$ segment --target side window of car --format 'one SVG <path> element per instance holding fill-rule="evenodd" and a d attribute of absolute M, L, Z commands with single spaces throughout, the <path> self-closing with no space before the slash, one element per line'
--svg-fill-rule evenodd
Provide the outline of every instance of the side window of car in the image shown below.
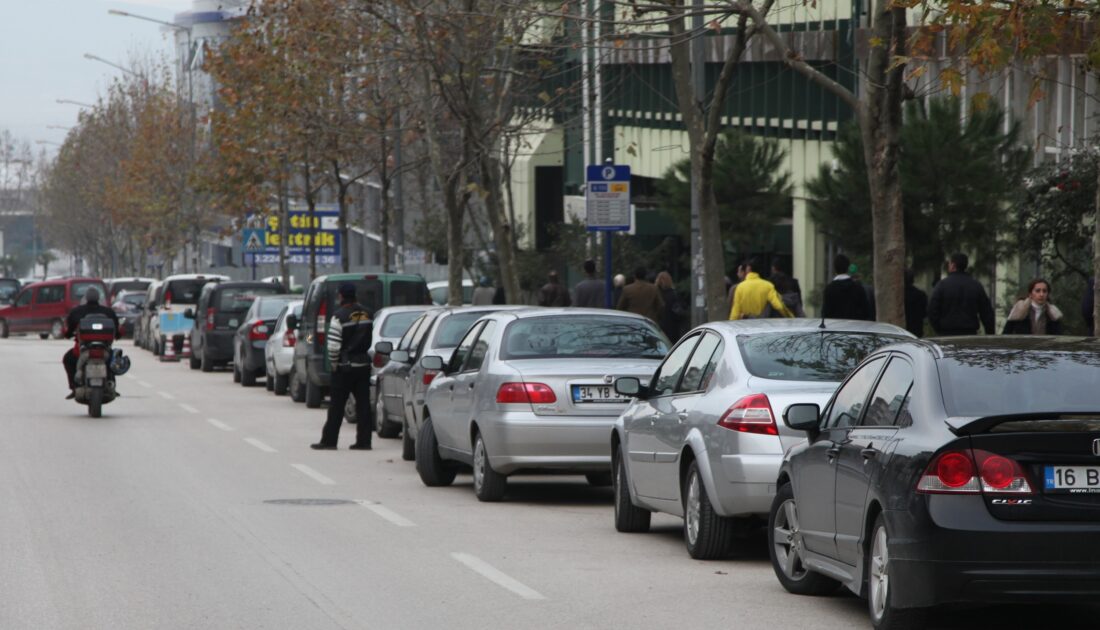
<path fill-rule="evenodd" d="M 909 397 L 914 380 L 913 369 L 909 362 L 899 357 L 894 357 L 889 362 L 870 400 L 867 411 L 861 425 L 866 426 L 910 426 L 911 418 L 908 413 Z"/>
<path fill-rule="evenodd" d="M 17 298 L 15 302 L 15 306 L 26 306 L 30 304 L 32 295 L 32 291 L 28 289 L 21 292 Z"/>
<path fill-rule="evenodd" d="M 857 424 L 864 404 L 867 399 L 868 393 L 885 361 L 884 357 L 877 357 L 859 368 L 848 380 L 835 395 L 826 425 L 826 429 L 849 427 Z"/>
<path fill-rule="evenodd" d="M 480 369 L 489 350 L 489 344 L 493 334 L 497 326 L 497 322 L 491 320 L 486 323 L 478 337 L 461 371 L 475 371 Z"/>
<path fill-rule="evenodd" d="M 461 340 L 452 355 L 447 367 L 446 373 L 456 373 L 465 361 L 471 350 L 475 340 L 483 325 L 484 324 L 477 324 L 472 327 Z"/>
<path fill-rule="evenodd" d="M 696 347 L 689 361 L 681 383 L 677 389 L 677 393 L 684 393 L 705 390 L 709 382 L 709 375 L 713 373 L 714 367 L 721 355 L 720 352 L 722 344 L 720 337 L 712 333 L 705 333 Z"/>
<path fill-rule="evenodd" d="M 56 303 L 64 301 L 64 286 L 45 286 L 37 289 L 37 296 L 36 303 L 41 304 L 47 304 Z"/>
<path fill-rule="evenodd" d="M 433 317 L 425 313 L 423 322 L 418 329 L 412 339 L 409 349 L 411 356 L 418 357 L 423 349 L 424 342 L 428 334 L 435 324 L 438 318 Z"/>
<path fill-rule="evenodd" d="M 651 386 L 652 396 L 658 396 L 669 395 L 673 393 L 685 369 L 688 360 L 699 339 L 699 334 L 684 339 L 666 358 L 654 375 Z"/>
<path fill-rule="evenodd" d="M 410 348 L 412 339 L 415 335 L 417 330 L 423 323 L 425 316 L 423 314 L 417 318 L 405 332 L 395 346 L 396 349 L 401 350 L 407 350 Z"/>

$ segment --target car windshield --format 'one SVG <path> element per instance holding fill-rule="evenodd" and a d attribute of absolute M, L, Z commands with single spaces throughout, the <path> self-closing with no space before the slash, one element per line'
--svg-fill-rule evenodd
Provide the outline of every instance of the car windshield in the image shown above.
<path fill-rule="evenodd" d="M 949 416 L 976 417 L 1042 412 L 1100 412 L 1100 402 L 1090 387 L 1100 376 L 1100 350 L 1085 352 L 1040 351 L 1032 349 L 966 348 L 937 361 L 945 408 Z"/>
<path fill-rule="evenodd" d="M 89 288 L 95 288 L 100 292 L 101 299 L 106 300 L 106 291 L 104 285 L 100 282 L 75 282 L 72 286 L 73 297 L 78 300 L 82 299 Z"/>
<path fill-rule="evenodd" d="M 457 347 L 462 338 L 476 320 L 485 315 L 487 311 L 454 313 L 444 318 L 438 325 L 438 330 L 432 343 L 432 348 L 443 349 Z"/>
<path fill-rule="evenodd" d="M 421 315 L 422 311 L 408 311 L 406 312 L 398 312 L 387 315 L 378 334 L 380 337 L 391 338 L 399 338 L 404 335 L 415 320 Z"/>
<path fill-rule="evenodd" d="M 19 282 L 14 280 L 0 280 L 0 300 L 11 300 L 19 290 Z"/>
<path fill-rule="evenodd" d="M 118 281 L 110 283 L 110 291 L 115 295 L 122 291 L 143 291 L 147 289 L 150 283 L 149 281 Z"/>
<path fill-rule="evenodd" d="M 146 299 L 145 294 L 137 293 L 133 293 L 122 296 L 121 301 L 133 306 L 140 307 L 145 303 Z"/>
<path fill-rule="evenodd" d="M 426 290 L 426 284 L 422 281 L 395 280 L 390 283 L 390 305 L 396 306 L 425 304 L 432 299 Z M 411 319 L 409 323 L 411 326 Z"/>
<path fill-rule="evenodd" d="M 243 312 L 248 310 L 256 298 L 261 295 L 270 295 L 277 294 L 281 288 L 275 286 L 269 287 L 230 287 L 222 288 L 218 295 L 217 310 L 225 312 Z M 281 302 L 270 316 L 274 317 L 282 306 Z"/>
<path fill-rule="evenodd" d="M 268 319 L 277 317 L 286 304 L 297 299 L 292 297 L 270 297 L 262 300 L 259 306 L 259 317 L 262 319 Z"/>
<path fill-rule="evenodd" d="M 800 332 L 774 332 L 739 335 L 737 339 L 747 369 L 754 376 L 772 380 L 837 382 L 842 380 L 871 352 L 883 346 L 907 340 L 899 335 L 833 331 L 804 331 Z"/>
<path fill-rule="evenodd" d="M 205 279 L 188 279 L 184 280 L 174 280 L 167 283 L 164 292 L 164 302 L 170 302 L 176 305 L 193 305 L 197 304 L 202 287 L 209 281 Z"/>
<path fill-rule="evenodd" d="M 667 353 L 669 345 L 663 334 L 649 321 L 633 318 L 583 314 L 524 318 L 513 322 L 506 329 L 501 355 L 505 359 L 522 359 L 568 357 L 589 358 L 634 358 L 661 359 Z"/>

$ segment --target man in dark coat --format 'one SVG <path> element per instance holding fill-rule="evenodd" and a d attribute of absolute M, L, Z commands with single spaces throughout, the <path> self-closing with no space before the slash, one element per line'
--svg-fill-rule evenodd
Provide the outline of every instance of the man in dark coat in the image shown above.
<path fill-rule="evenodd" d="M 538 305 L 546 307 L 562 307 L 571 305 L 571 299 L 568 291 L 559 281 L 558 273 L 555 271 L 548 272 L 548 281 L 540 290 L 540 295 Z"/>
<path fill-rule="evenodd" d="M 605 283 L 596 278 L 596 266 L 594 260 L 585 260 L 584 267 L 586 278 L 576 285 L 574 291 L 574 305 L 580 307 L 605 308 Z"/>
<path fill-rule="evenodd" d="M 616 307 L 617 309 L 642 315 L 659 324 L 664 308 L 664 301 L 658 288 L 652 283 L 646 281 L 646 271 L 644 267 L 639 267 L 634 271 L 635 281 L 624 287 Z"/>
<path fill-rule="evenodd" d="M 843 254 L 838 254 L 834 260 L 833 268 L 836 275 L 832 281 L 827 284 L 824 291 L 822 307 L 822 318 L 830 318 L 861 320 L 871 320 L 871 312 L 867 300 L 867 294 L 864 288 L 849 275 L 850 260 Z"/>
<path fill-rule="evenodd" d="M 343 423 L 344 412 L 349 396 L 354 394 L 356 402 L 356 441 L 349 448 L 357 450 L 371 450 L 372 430 L 370 396 L 371 349 L 373 334 L 373 322 L 369 310 L 357 302 L 356 286 L 348 282 L 339 286 L 340 306 L 330 319 L 325 344 L 332 370 L 330 405 L 320 442 L 310 445 L 315 450 L 331 450 L 336 449 L 340 429 Z"/>
<path fill-rule="evenodd" d="M 907 268 L 904 274 L 906 283 L 905 290 L 905 303 L 906 329 L 917 337 L 922 337 L 924 330 L 924 320 L 927 314 L 928 297 L 926 293 L 915 286 L 913 272 Z"/>
<path fill-rule="evenodd" d="M 69 313 L 66 320 L 66 338 L 73 338 L 77 332 L 80 320 L 89 315 L 97 315 L 106 317 L 112 320 L 114 324 L 116 338 L 120 338 L 122 332 L 117 315 L 113 309 L 100 304 L 100 294 L 98 288 L 91 287 L 86 290 L 84 297 L 84 303 L 72 309 Z M 79 347 L 75 346 L 69 349 L 63 357 L 63 364 L 67 374 L 70 392 L 65 399 L 75 399 L 75 375 L 79 359 Z"/>
<path fill-rule="evenodd" d="M 947 264 L 948 276 L 939 281 L 933 289 L 928 309 L 928 320 L 938 335 L 943 336 L 978 334 L 979 322 L 987 334 L 995 334 L 995 325 L 994 314 L 990 300 L 981 284 L 966 272 L 968 265 L 968 257 L 960 252 L 951 255 Z"/>

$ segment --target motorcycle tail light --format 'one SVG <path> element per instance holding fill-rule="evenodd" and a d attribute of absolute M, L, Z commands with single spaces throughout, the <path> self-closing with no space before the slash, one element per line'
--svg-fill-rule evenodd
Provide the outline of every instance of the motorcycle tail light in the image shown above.
<path fill-rule="evenodd" d="M 94 359 L 105 359 L 107 351 L 103 348 L 90 348 L 88 351 L 89 358 Z"/>

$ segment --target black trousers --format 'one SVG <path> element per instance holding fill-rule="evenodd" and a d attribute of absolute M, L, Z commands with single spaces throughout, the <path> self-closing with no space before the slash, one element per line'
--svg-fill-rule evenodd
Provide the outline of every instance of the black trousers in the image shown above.
<path fill-rule="evenodd" d="M 74 348 L 70 348 L 63 357 L 63 364 L 66 371 L 70 390 L 74 390 L 76 388 L 75 379 L 75 374 L 77 367 L 79 356 L 75 353 Z"/>
<path fill-rule="evenodd" d="M 350 394 L 354 394 L 356 403 L 356 444 L 363 445 L 371 444 L 372 429 L 370 395 L 370 380 L 371 366 L 337 369 L 332 373 L 330 404 L 326 422 L 323 428 L 321 444 L 336 446 L 344 417 L 344 411 Z"/>

